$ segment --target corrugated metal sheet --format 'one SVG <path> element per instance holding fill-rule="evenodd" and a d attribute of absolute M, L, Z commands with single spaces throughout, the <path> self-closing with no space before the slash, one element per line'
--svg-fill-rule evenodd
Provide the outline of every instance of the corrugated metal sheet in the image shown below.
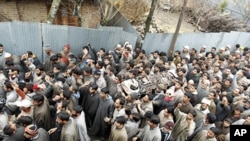
<path fill-rule="evenodd" d="M 13 54 L 20 55 L 26 52 L 27 51 L 31 51 L 39 58 L 43 57 L 42 56 L 42 50 L 41 46 L 42 44 L 41 31 L 41 27 L 39 23 L 31 23 L 17 22 L 18 21 L 14 22 L 0 23 L 0 42 L 4 44 L 6 51 L 7 51 Z"/>
<path fill-rule="evenodd" d="M 119 11 L 112 19 L 112 20 L 109 21 L 109 25 L 121 27 L 123 27 L 123 30 L 130 33 L 135 34 L 137 37 L 137 44 L 141 43 L 142 39 L 140 35 L 137 31 L 124 17 Z"/>
<path fill-rule="evenodd" d="M 0 22 L 0 43 L 3 44 L 5 50 L 9 52 L 14 52 L 12 53 L 16 52 L 16 48 L 15 48 L 12 36 L 12 29 L 11 22 Z"/>
<path fill-rule="evenodd" d="M 110 36 L 108 44 L 107 44 L 109 49 L 114 49 L 115 45 L 120 44 L 122 45 L 126 42 L 130 42 L 133 47 L 135 47 L 136 43 L 137 37 L 136 35 L 128 32 L 123 31 L 123 28 L 121 27 L 114 27 L 104 26 L 100 26 L 99 29 L 108 30 L 110 32 Z M 118 41 L 120 42 L 117 42 Z"/>
<path fill-rule="evenodd" d="M 50 44 L 54 51 L 55 52 L 60 52 L 65 44 L 70 44 L 72 52 L 76 55 L 81 54 L 81 48 L 89 43 L 98 50 L 102 47 L 108 50 L 114 48 L 117 43 L 124 44 L 124 42 L 128 41 L 134 46 L 135 46 L 137 38 L 135 34 L 130 33 L 120 30 L 123 28 L 117 28 L 105 27 L 98 29 L 92 29 L 76 27 L 66 26 L 53 25 L 37 23 L 17 22 L 2 22 L 0 25 L 0 43 L 4 44 L 5 50 L 13 54 L 20 55 L 29 50 L 36 54 L 39 59 L 45 58 L 42 47 L 47 44 Z M 240 32 L 232 32 L 228 33 L 191 33 L 179 34 L 175 47 L 175 50 L 182 50 L 184 45 L 188 45 L 192 48 L 196 48 L 198 50 L 201 45 L 206 45 L 208 51 L 213 47 L 224 47 L 229 44 L 233 47 L 238 43 L 244 46 L 249 47 L 250 41 L 250 33 Z M 147 54 L 156 50 L 168 52 L 171 41 L 173 37 L 173 34 L 162 33 L 158 33 L 152 34 L 148 33 L 145 39 L 143 44 L 143 48 L 147 53 Z"/>
<path fill-rule="evenodd" d="M 70 27 L 66 26 L 53 25 L 47 24 L 42 24 L 42 33 L 43 41 L 43 45 L 45 45 L 49 44 L 52 48 L 54 52 L 59 52 L 63 49 L 64 45 L 68 44 L 68 36 L 69 38 L 68 29 Z"/>
<path fill-rule="evenodd" d="M 101 48 L 106 48 L 107 50 L 112 49 L 119 43 L 123 44 L 125 41 L 129 41 L 135 47 L 137 36 L 126 32 L 122 30 L 124 28 L 116 27 L 115 28 L 109 27 L 103 27 L 99 29 L 93 29 L 78 27 L 67 26 L 53 25 L 41 23 L 17 22 L 0 22 L 0 42 L 5 46 L 7 51 L 13 54 L 20 55 L 29 50 L 36 54 L 38 58 L 42 61 L 45 59 L 46 55 L 43 51 L 42 47 L 48 44 L 52 47 L 53 51 L 56 53 L 60 52 L 66 44 L 70 44 L 72 52 L 76 55 L 80 54 L 82 51 L 82 47 L 90 43 L 97 51 Z"/>
<path fill-rule="evenodd" d="M 99 25 L 98 28 L 99 29 L 106 29 L 112 31 L 123 31 L 123 27 L 119 27 L 109 26 L 103 26 Z"/>
<path fill-rule="evenodd" d="M 198 51 L 202 44 L 207 46 L 207 50 L 209 50 L 213 47 L 218 47 L 216 48 L 224 47 L 227 45 L 231 45 L 231 47 L 235 47 L 236 44 L 241 44 L 242 46 L 249 47 L 250 41 L 250 33 L 240 32 L 221 33 L 191 33 L 179 34 L 175 46 L 175 50 L 182 50 L 183 46 L 186 45 L 190 46 L 190 48 L 196 48 Z M 156 34 L 152 34 L 148 33 L 146 36 L 144 43 L 142 48 L 147 51 L 147 54 L 156 50 L 168 52 L 170 47 L 173 36 L 173 33 L 167 34 L 168 33 Z"/>
<path fill-rule="evenodd" d="M 113 48 L 117 43 L 123 42 L 123 40 L 127 40 L 133 45 L 135 45 L 136 39 L 135 41 L 136 37 L 134 34 L 130 34 L 125 32 L 120 28 L 114 27 L 116 28 L 108 27 L 101 27 L 98 29 L 92 29 L 76 27 L 67 26 L 63 26 L 53 25 L 43 24 L 42 31 L 43 29 L 43 37 L 44 45 L 49 44 L 53 47 L 55 52 L 60 52 L 65 44 L 70 44 L 71 48 L 71 51 L 76 55 L 80 54 L 82 50 L 80 49 L 84 46 L 90 43 L 92 47 L 93 47 L 97 50 L 101 49 L 99 48 L 104 48 L 108 50 Z"/>
<path fill-rule="evenodd" d="M 171 42 L 173 34 L 162 34 L 158 33 L 152 34 L 147 33 L 145 39 L 143 43 L 142 49 L 144 49 L 145 50 L 147 54 L 156 50 L 167 52 L 169 49 Z"/>

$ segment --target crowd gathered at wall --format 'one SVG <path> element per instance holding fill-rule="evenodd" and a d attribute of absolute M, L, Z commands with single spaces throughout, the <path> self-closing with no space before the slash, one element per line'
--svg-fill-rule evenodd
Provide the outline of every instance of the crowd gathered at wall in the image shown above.
<path fill-rule="evenodd" d="M 122 44 L 117 44 L 115 48 L 109 51 L 104 48 L 97 50 L 90 45 L 84 46 L 79 54 L 72 54 L 70 44 L 64 45 L 62 52 L 54 52 L 50 45 L 43 46 L 43 50 L 47 56 L 45 61 L 41 62 L 32 51 L 27 51 L 23 54 L 12 54 L 4 50 L 4 45 L 0 44 L 0 140 L 7 141 L 87 141 L 95 139 L 115 141 L 229 141 L 230 125 L 250 125 L 250 91 L 249 87 L 250 81 L 250 50 L 246 47 L 242 47 L 239 43 L 233 46 L 227 45 L 220 48 L 212 47 L 208 51 L 205 45 L 198 48 L 194 48 L 184 45 L 182 50 L 175 50 L 173 56 L 167 56 L 166 52 L 155 51 L 147 53 L 141 48 L 133 48 L 129 41 Z"/>

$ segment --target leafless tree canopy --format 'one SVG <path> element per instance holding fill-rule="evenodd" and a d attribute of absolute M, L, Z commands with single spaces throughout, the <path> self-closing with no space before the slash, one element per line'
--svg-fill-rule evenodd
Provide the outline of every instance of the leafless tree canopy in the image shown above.
<path fill-rule="evenodd" d="M 227 13 L 223 13 L 219 12 L 218 7 L 212 5 L 203 1 L 201 1 L 201 2 L 197 4 L 197 9 L 189 9 L 187 12 L 189 16 L 190 17 L 188 22 L 189 22 L 197 26 L 198 30 L 205 32 L 221 32 L 240 31 L 248 31 L 248 27 L 249 28 L 244 22 L 237 19 L 233 18 L 231 14 Z"/>

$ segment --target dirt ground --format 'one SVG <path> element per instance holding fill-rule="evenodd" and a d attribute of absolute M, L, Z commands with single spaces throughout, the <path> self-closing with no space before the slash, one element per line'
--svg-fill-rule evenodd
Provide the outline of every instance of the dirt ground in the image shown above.
<path fill-rule="evenodd" d="M 180 13 L 181 12 L 172 12 L 165 10 L 161 9 L 158 7 L 157 9 L 156 7 L 153 18 L 154 22 L 160 30 L 161 30 L 165 33 L 174 33 L 177 25 Z M 180 30 L 180 33 L 191 32 L 200 32 L 194 28 L 196 27 L 186 21 L 188 20 L 188 17 L 186 15 L 185 15 L 182 22 Z"/>
<path fill-rule="evenodd" d="M 159 32 L 164 33 L 174 33 L 176 28 L 177 23 L 179 18 L 180 12 L 173 12 L 161 9 L 159 6 L 157 6 L 154 12 L 153 19 L 153 26 L 151 26 L 151 30 L 150 28 L 151 33 L 155 33 Z M 91 0 L 87 0 L 84 4 L 82 9 L 82 26 L 92 28 L 97 28 L 95 27 L 99 24 L 100 18 L 99 7 L 94 6 Z M 187 22 L 188 18 L 187 16 L 184 16 L 184 18 L 181 25 L 180 32 L 180 33 L 191 32 L 198 32 L 200 31 L 194 29 L 196 28 L 191 24 Z M 144 21 L 139 22 L 141 23 L 132 23 L 132 24 L 139 32 L 143 32 L 143 28 Z M 146 21 L 146 16 L 144 18 Z"/>

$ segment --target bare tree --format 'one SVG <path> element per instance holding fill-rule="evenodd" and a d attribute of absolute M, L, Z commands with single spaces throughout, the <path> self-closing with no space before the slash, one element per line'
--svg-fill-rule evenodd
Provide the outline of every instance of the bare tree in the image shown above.
<path fill-rule="evenodd" d="M 152 0 L 151 5 L 150 11 L 148 16 L 145 22 L 144 35 L 145 38 L 146 33 L 149 32 L 150 26 L 152 19 L 156 6 L 158 2 L 158 0 Z"/>
<path fill-rule="evenodd" d="M 240 14 L 242 15 L 243 21 L 243 22 L 248 23 L 250 19 L 250 1 L 248 0 L 233 0 L 234 3 L 238 9 Z"/>
<path fill-rule="evenodd" d="M 74 6 L 72 15 L 79 17 L 78 18 L 78 26 L 82 25 L 81 24 L 81 17 L 82 19 L 81 14 L 81 7 L 83 0 L 71 0 L 71 2 L 72 2 Z"/>
<path fill-rule="evenodd" d="M 184 1 L 181 12 L 179 18 L 175 32 L 173 38 L 171 42 L 170 48 L 168 54 L 168 56 L 172 56 L 174 49 L 175 45 L 179 32 L 183 18 L 184 13 L 186 8 L 187 2 L 189 0 L 184 0 Z"/>
<path fill-rule="evenodd" d="M 47 17 L 47 23 L 52 24 L 54 20 L 56 14 L 59 8 L 61 1 L 62 0 L 53 0 L 49 13 Z"/>

